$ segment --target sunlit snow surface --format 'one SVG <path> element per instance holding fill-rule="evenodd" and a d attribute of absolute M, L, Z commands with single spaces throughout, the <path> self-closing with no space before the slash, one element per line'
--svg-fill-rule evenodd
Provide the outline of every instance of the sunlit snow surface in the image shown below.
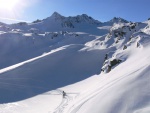
<path fill-rule="evenodd" d="M 84 14 L 76 17 L 64 17 L 55 12 L 52 16 L 45 19 L 37 23 L 21 23 L 10 25 L 0 23 L 0 81 L 0 113 L 150 113 L 150 45 L 149 21 L 141 23 L 130 23 L 120 18 L 116 18 L 104 23 L 99 22 Z M 112 67 L 110 72 L 107 71 L 111 61 L 115 59 L 120 59 L 122 62 Z M 105 59 L 105 58 L 107 53 L 109 58 Z M 63 97 L 63 91 L 67 94 Z M 100 72 L 102 68 L 104 71 Z"/>

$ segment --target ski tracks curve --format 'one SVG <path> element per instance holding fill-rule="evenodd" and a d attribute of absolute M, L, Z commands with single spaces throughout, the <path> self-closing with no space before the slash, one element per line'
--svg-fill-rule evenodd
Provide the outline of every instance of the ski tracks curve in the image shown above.
<path fill-rule="evenodd" d="M 71 94 L 76 94 L 76 95 L 79 93 L 66 93 L 66 94 L 63 98 L 63 91 L 59 89 L 55 90 L 57 92 L 61 95 L 62 95 L 62 100 L 59 106 L 57 107 L 53 113 L 63 113 L 65 108 L 66 108 L 70 101 L 71 102 L 73 99 L 74 101 L 74 96 L 71 96 Z M 75 95 L 75 97 L 76 97 L 76 96 Z"/>

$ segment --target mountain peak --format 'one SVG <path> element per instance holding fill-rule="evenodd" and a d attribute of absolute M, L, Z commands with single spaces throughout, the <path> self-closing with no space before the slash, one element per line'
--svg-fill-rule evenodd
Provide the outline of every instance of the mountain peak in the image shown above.
<path fill-rule="evenodd" d="M 55 17 L 60 17 L 58 16 L 62 17 L 62 15 L 57 12 L 55 12 L 50 16 Z"/>
<path fill-rule="evenodd" d="M 88 19 L 89 18 L 93 18 L 91 17 L 86 14 L 81 14 L 83 15 L 77 15 L 76 17 Z"/>
<path fill-rule="evenodd" d="M 86 14 L 82 14 L 81 16 L 86 17 L 90 17 Z"/>
<path fill-rule="evenodd" d="M 90 16 L 89 16 L 86 14 L 81 14 L 83 15 L 78 15 L 74 17 L 76 20 L 76 22 L 87 22 L 93 24 L 100 24 L 100 22 L 99 21 L 94 19 Z"/>
<path fill-rule="evenodd" d="M 56 20 L 60 20 L 64 19 L 64 16 L 63 16 L 57 12 L 55 12 L 49 17 L 55 19 Z"/>
<path fill-rule="evenodd" d="M 117 22 L 115 23 L 122 22 L 127 23 L 128 21 L 120 17 L 114 17 L 114 18 L 109 21 L 112 22 Z"/>

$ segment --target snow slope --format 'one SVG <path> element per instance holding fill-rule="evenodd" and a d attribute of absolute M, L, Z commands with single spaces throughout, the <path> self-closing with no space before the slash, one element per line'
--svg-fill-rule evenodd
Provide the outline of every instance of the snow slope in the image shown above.
<path fill-rule="evenodd" d="M 150 23 L 149 21 L 141 22 L 129 22 L 121 18 L 114 18 L 107 22 L 102 23 L 85 14 L 72 17 L 65 17 L 56 12 L 54 12 L 51 16 L 46 19 L 34 21 L 33 23 L 27 23 L 23 22 L 10 25 L 0 23 L 0 92 L 0 113 L 101 113 L 150 113 L 150 70 L 150 38 L 149 27 Z M 67 94 L 64 96 L 63 91 Z"/>
<path fill-rule="evenodd" d="M 41 58 L 36 58 L 36 60 L 32 60 L 26 61 L 23 63 L 14 65 L 7 69 L 5 69 L 1 72 L 0 81 L 1 86 L 0 87 L 2 92 L 4 92 L 0 94 L 1 98 L 1 103 L 4 103 L 16 101 L 28 98 L 44 92 L 48 91 L 77 82 L 91 76 L 91 75 L 100 73 L 100 67 L 102 67 L 101 56 L 107 51 L 93 50 L 87 52 L 87 50 L 81 51 L 79 50 L 84 46 L 80 45 L 69 45 L 71 46 L 64 47 L 59 49 L 59 51 L 55 50 L 42 56 Z M 14 91 L 11 90 L 14 89 Z"/>
<path fill-rule="evenodd" d="M 69 105 L 67 111 L 65 112 L 78 113 L 98 113 L 100 112 L 107 113 L 149 113 L 150 111 L 150 97 L 149 92 L 150 88 L 150 84 L 149 82 L 150 78 L 149 74 L 150 74 L 149 68 L 150 70 L 150 59 L 149 61 L 150 55 L 146 55 L 149 50 L 144 51 L 144 52 L 140 50 L 139 52 L 134 54 L 133 56 L 129 57 L 127 61 L 121 64 L 107 75 L 103 74 L 100 75 L 100 77 L 96 77 L 94 78 L 99 80 L 95 80 L 91 81 L 96 84 L 93 86 L 89 84 L 85 87 L 90 87 L 85 91 L 81 92 L 79 97 L 77 97 L 75 101 Z M 137 60 L 142 57 L 142 58 L 139 63 Z"/>

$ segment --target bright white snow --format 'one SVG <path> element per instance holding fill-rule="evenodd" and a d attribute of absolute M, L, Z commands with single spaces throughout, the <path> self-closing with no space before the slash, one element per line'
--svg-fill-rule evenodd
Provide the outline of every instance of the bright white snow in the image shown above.
<path fill-rule="evenodd" d="M 27 23 L 23 22 L 10 25 L 4 24 L 0 24 L 0 101 L 0 113 L 150 113 L 150 52 L 150 38 L 149 21 L 136 23 L 127 21 L 121 18 L 114 18 L 107 22 L 102 23 L 85 14 L 72 17 L 65 17 L 55 12 L 53 15 L 45 19 L 36 21 L 32 23 Z M 63 97 L 63 91 L 67 94 Z"/>

